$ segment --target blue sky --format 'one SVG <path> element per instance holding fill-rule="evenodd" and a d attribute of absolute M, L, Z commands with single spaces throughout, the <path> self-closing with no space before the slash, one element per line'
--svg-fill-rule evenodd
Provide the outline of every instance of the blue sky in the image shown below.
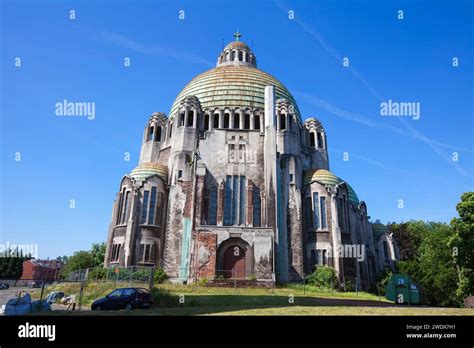
<path fill-rule="evenodd" d="M 455 206 L 463 192 L 473 190 L 473 61 L 473 2 L 455 1 L 222 1 L 1 1 L 1 112 L 0 137 L 1 141 L 0 242 L 39 244 L 39 257 L 54 257 L 89 248 L 92 243 L 105 241 L 113 202 L 121 178 L 137 164 L 143 127 L 152 111 L 163 111 L 168 113 L 174 98 L 190 79 L 213 66 L 224 41 L 232 41 L 237 28 L 243 35 L 242 40 L 253 47 L 260 68 L 279 78 L 294 95 L 304 118 L 317 116 L 324 125 L 328 138 L 331 171 L 350 183 L 368 207 L 369 216 L 384 222 L 420 219 L 449 222 L 456 215 Z M 96 119 L 55 116 L 55 104 L 63 100 L 95 102 Z M 421 118 L 380 116 L 380 102 L 390 99 L 402 102 L 420 102 Z M 124 57 L 131 57 L 131 67 L 123 67 Z M 69 20 L 69 10 L 76 10 L 76 20 Z M 452 57 L 459 57 L 459 67 L 452 67 Z M 397 10 L 404 10 L 404 20 L 397 19 Z M 124 161 L 124 152 L 131 152 L 131 162 Z M 343 57 L 349 57 L 349 68 L 342 65 Z M 21 67 L 15 67 L 15 57 L 21 57 Z M 457 152 L 460 160 L 452 162 L 452 152 Z M 184 10 L 185 20 L 179 20 L 179 10 Z M 294 10 L 294 20 L 288 18 L 288 10 Z M 69 208 L 70 199 L 77 201 L 74 209 Z M 350 161 L 343 161 L 343 154 L 347 150 Z M 15 161 L 16 152 L 21 152 L 21 161 Z M 404 207 L 398 208 L 398 199 L 403 199 Z"/>

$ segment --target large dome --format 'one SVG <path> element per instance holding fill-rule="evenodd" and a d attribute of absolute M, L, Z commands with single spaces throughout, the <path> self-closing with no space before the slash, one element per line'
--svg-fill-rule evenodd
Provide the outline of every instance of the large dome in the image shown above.
<path fill-rule="evenodd" d="M 189 82 L 177 96 L 172 106 L 169 117 L 173 118 L 177 112 L 181 101 L 185 97 L 191 95 L 198 97 L 203 110 L 213 110 L 217 108 L 223 109 L 227 107 L 232 109 L 237 107 L 241 108 L 264 109 L 264 87 L 271 85 L 275 87 L 275 95 L 276 99 L 285 98 L 293 105 L 297 117 L 301 121 L 300 113 L 297 105 L 293 97 L 286 87 L 273 76 L 253 66 L 249 63 L 239 62 L 236 57 L 235 64 L 233 60 L 224 64 L 218 62 L 218 66 L 199 75 Z M 238 49 L 248 50 L 248 46 L 242 42 L 236 41 L 226 46 L 224 51 Z"/>

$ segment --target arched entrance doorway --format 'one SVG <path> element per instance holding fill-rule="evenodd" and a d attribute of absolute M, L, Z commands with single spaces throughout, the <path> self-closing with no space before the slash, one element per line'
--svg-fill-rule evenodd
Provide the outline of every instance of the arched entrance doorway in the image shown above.
<path fill-rule="evenodd" d="M 241 238 L 230 238 L 221 243 L 218 249 L 217 261 L 218 274 L 227 278 L 231 278 L 244 279 L 252 274 L 253 266 L 253 253 L 249 244 Z"/>
<path fill-rule="evenodd" d="M 238 246 L 231 246 L 226 249 L 224 253 L 223 262 L 223 274 L 225 278 L 245 278 L 246 272 L 246 267 L 245 250 Z"/>

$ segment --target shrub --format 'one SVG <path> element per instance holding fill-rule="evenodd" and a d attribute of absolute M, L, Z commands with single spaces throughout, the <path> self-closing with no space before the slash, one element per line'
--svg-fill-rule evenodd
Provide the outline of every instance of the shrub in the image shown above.
<path fill-rule="evenodd" d="M 385 294 L 385 288 L 393 274 L 392 270 L 388 267 L 384 269 L 384 270 L 377 278 L 377 280 L 375 284 L 375 289 L 371 289 L 374 294 L 380 294 L 380 296 L 384 296 Z M 378 286 L 378 291 L 377 289 Z"/>
<path fill-rule="evenodd" d="M 307 283 L 314 286 L 318 287 L 331 288 L 335 288 L 338 284 L 336 272 L 334 268 L 327 266 L 317 266 L 315 270 L 307 279 Z"/>
<path fill-rule="evenodd" d="M 354 284 L 349 280 L 346 280 L 342 286 L 342 288 L 341 290 L 345 292 L 351 292 L 355 290 Z"/>
<path fill-rule="evenodd" d="M 88 280 L 93 280 L 100 279 L 98 280 L 104 279 L 106 278 L 106 274 L 107 270 L 104 268 L 93 268 L 88 274 Z"/>
<path fill-rule="evenodd" d="M 166 273 L 163 268 L 159 268 L 155 270 L 154 275 L 154 282 L 158 284 L 162 284 L 163 283 L 169 279 L 168 275 Z"/>
<path fill-rule="evenodd" d="M 151 290 L 151 294 L 153 298 L 154 302 L 154 306 L 161 307 L 177 307 L 179 304 L 179 300 L 178 296 L 173 295 L 168 291 L 164 289 L 160 288 L 154 288 Z"/>
<path fill-rule="evenodd" d="M 253 275 L 249 275 L 248 278 L 248 280 L 252 281 L 256 281 L 257 279 L 257 277 L 256 276 L 252 274 Z"/>
<path fill-rule="evenodd" d="M 201 285 L 207 285 L 209 282 L 208 278 L 204 277 L 205 278 L 201 278 L 198 280 L 198 284 Z"/>

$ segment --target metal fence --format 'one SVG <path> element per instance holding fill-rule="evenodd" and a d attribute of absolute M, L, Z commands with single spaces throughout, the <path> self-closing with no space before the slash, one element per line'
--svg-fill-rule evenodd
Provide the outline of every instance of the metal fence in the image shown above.
<path fill-rule="evenodd" d="M 153 277 L 156 269 L 152 267 L 135 266 L 125 267 L 115 266 L 106 268 L 100 267 L 84 269 L 78 270 L 70 273 L 66 278 L 67 281 L 74 281 L 78 282 L 83 281 L 110 282 L 123 284 L 127 283 L 131 286 L 137 283 L 144 284 L 152 284 Z"/>
<path fill-rule="evenodd" d="M 340 297 L 343 292 L 352 292 L 351 297 L 359 297 L 360 292 L 369 290 L 381 300 L 383 293 L 376 284 L 355 278 L 345 277 L 343 282 L 334 277 L 324 282 L 313 278 L 309 275 L 296 273 L 274 274 L 262 274 L 258 275 L 248 272 L 233 270 L 218 270 L 207 276 L 198 272 L 193 275 L 187 274 L 185 269 L 168 270 L 169 275 L 165 274 L 162 269 L 156 269 L 152 267 L 134 267 L 121 267 L 99 268 L 86 269 L 73 272 L 63 280 L 50 281 L 34 280 L 0 280 L 0 283 L 5 282 L 9 283 L 12 289 L 26 289 L 32 293 L 33 299 L 48 300 L 54 309 L 67 310 L 78 310 L 89 308 L 92 302 L 119 288 L 125 288 L 134 287 L 174 293 L 194 293 L 205 292 L 211 296 L 223 294 L 233 294 L 237 295 L 251 293 L 253 287 L 259 294 L 280 295 L 287 293 L 294 293 L 300 296 Z M 278 282 L 281 278 L 286 282 Z"/>

